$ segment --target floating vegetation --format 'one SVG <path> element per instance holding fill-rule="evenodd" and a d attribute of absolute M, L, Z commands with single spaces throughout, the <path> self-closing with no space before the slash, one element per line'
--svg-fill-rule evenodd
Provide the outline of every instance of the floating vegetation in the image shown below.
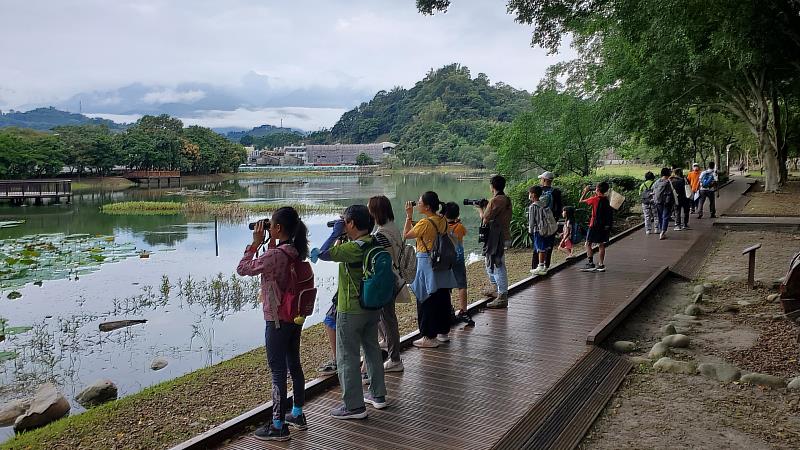
<path fill-rule="evenodd" d="M 115 244 L 113 236 L 94 236 L 87 234 L 79 234 L 67 235 L 58 233 L 33 235 L 20 238 L 0 241 L 0 290 L 22 287 L 28 283 L 42 284 L 42 280 L 71 279 L 96 270 L 103 264 L 119 261 L 137 255 L 134 244 Z M 10 299 L 18 298 L 22 295 L 15 290 L 6 296 Z"/>
<path fill-rule="evenodd" d="M 22 295 L 20 292 L 16 291 L 11 291 L 7 296 L 8 299 L 11 300 L 15 300 L 22 297 Z"/>
<path fill-rule="evenodd" d="M 270 213 L 283 206 L 293 206 L 300 214 L 313 213 L 326 213 L 339 211 L 343 208 L 337 205 L 324 203 L 309 204 L 305 203 L 290 204 L 284 203 L 259 203 L 225 202 L 212 202 L 197 200 L 190 200 L 186 202 L 157 201 L 159 202 L 137 201 L 114 203 L 104 205 L 100 208 L 103 213 L 115 215 L 175 215 L 179 214 L 190 215 L 215 216 L 223 220 L 231 221 L 244 219 L 255 213 Z"/>
<path fill-rule="evenodd" d="M 12 221 L 0 221 L 0 228 L 9 228 L 18 226 L 25 223 L 25 221 L 23 220 L 16 220 Z"/>
<path fill-rule="evenodd" d="M 14 359 L 19 355 L 15 352 L 7 351 L 0 351 L 0 363 Z"/>
<path fill-rule="evenodd" d="M 227 190 L 210 191 L 206 190 L 198 189 L 189 189 L 183 188 L 178 191 L 167 191 L 165 195 L 182 196 L 190 197 L 201 196 L 230 196 L 234 194 L 234 192 Z"/>

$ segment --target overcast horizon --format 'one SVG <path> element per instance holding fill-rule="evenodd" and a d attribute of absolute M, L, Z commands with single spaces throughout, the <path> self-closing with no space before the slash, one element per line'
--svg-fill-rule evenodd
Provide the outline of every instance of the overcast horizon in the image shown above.
<path fill-rule="evenodd" d="M 575 54 L 566 48 L 557 56 L 547 56 L 545 50 L 530 47 L 531 28 L 515 23 L 502 2 L 459 1 L 445 14 L 425 17 L 417 12 L 414 0 L 314 1 L 272 5 L 253 0 L 232 0 L 228 2 L 155 0 L 104 2 L 100 0 L 5 0 L 0 7 L 0 48 L 6 60 L 0 67 L 0 110 L 27 110 L 45 105 L 129 123 L 144 114 L 166 113 L 181 118 L 189 125 L 248 128 L 266 123 L 311 130 L 332 126 L 343 112 L 371 99 L 377 91 L 399 86 L 410 87 L 431 69 L 457 62 L 470 68 L 473 76 L 485 72 L 493 83 L 503 82 L 519 89 L 534 90 L 549 65 Z"/>

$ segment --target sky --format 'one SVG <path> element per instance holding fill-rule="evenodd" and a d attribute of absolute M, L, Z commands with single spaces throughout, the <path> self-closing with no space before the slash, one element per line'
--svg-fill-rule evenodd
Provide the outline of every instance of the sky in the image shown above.
<path fill-rule="evenodd" d="M 456 62 L 469 67 L 473 75 L 485 72 L 493 82 L 501 81 L 520 89 L 534 90 L 549 65 L 574 55 L 568 47 L 551 57 L 544 50 L 530 47 L 531 27 L 515 23 L 500 0 L 455 0 L 448 13 L 425 16 L 417 12 L 414 0 L 134 0 L 1 0 L 0 9 L 0 110 L 26 110 L 45 105 L 130 122 L 145 114 L 168 113 L 188 123 L 214 127 L 251 127 L 267 123 L 311 130 L 332 126 L 343 112 L 371 99 L 377 91 L 399 86 L 410 87 L 431 69 Z"/>

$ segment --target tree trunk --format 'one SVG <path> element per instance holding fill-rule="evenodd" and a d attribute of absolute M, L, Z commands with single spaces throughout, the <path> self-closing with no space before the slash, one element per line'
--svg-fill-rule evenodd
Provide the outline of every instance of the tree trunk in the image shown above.
<path fill-rule="evenodd" d="M 765 139 L 760 142 L 761 148 L 761 152 L 763 156 L 762 162 L 762 166 L 764 173 L 764 192 L 776 192 L 780 186 L 780 163 L 777 154 L 768 141 Z"/>

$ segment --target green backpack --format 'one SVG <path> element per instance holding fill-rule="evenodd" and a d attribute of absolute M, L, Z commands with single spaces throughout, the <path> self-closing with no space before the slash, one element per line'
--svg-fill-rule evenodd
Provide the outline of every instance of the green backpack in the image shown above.
<path fill-rule="evenodd" d="M 390 252 L 373 240 L 362 247 L 364 254 L 362 263 L 363 273 L 359 290 L 359 304 L 362 309 L 371 310 L 379 310 L 394 300 L 399 286 L 396 274 L 393 269 L 393 263 Z M 355 284 L 351 275 L 350 280 Z"/>

